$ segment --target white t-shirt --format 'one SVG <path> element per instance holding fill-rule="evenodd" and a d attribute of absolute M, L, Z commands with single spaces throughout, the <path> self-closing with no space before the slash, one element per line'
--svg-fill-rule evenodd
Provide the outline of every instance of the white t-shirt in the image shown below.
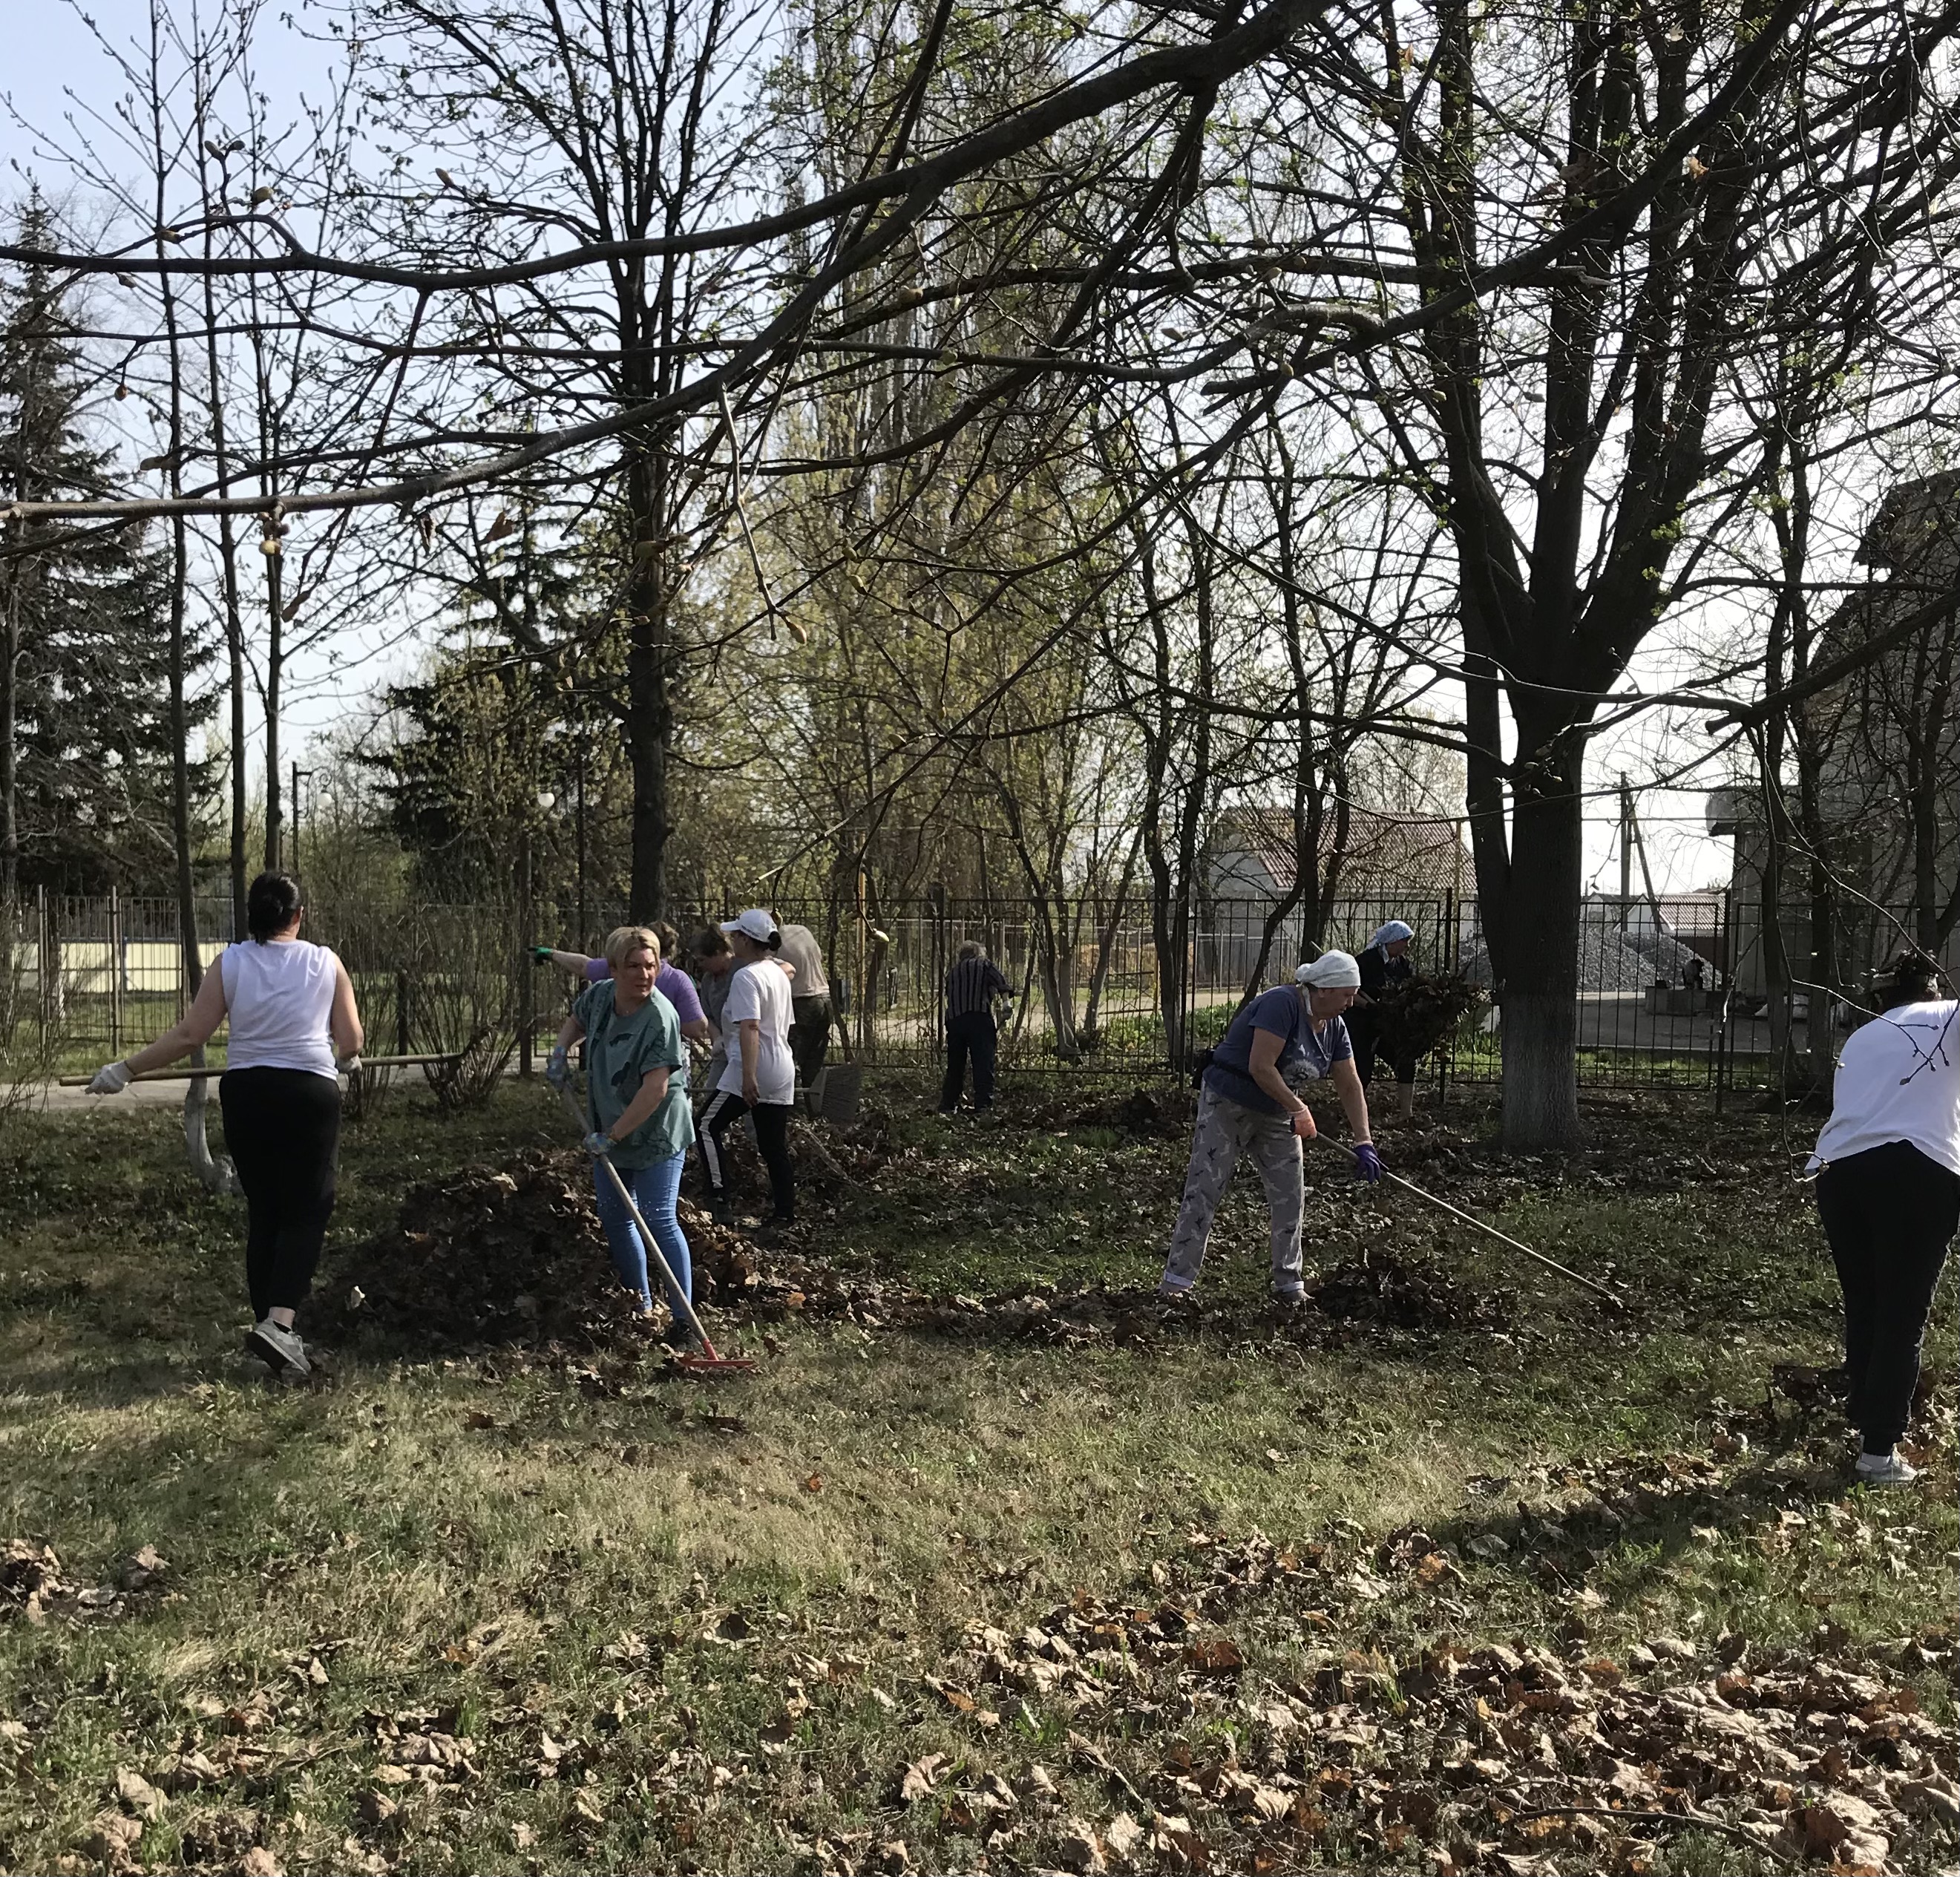
<path fill-rule="evenodd" d="M 248 941 L 229 945 L 219 956 L 228 1026 L 227 1062 L 228 1068 L 272 1067 L 307 1071 L 332 1079 L 336 1073 L 329 1021 L 339 975 L 332 950 L 301 940 Z"/>
<path fill-rule="evenodd" d="M 1933 1001 L 1901 1006 L 1884 1013 L 1855 1030 L 1844 1045 L 1834 1085 L 1833 1112 L 1818 1139 L 1810 1169 L 1894 1142 L 1908 1142 L 1938 1164 L 1960 1176 L 1960 1001 Z"/>
<path fill-rule="evenodd" d="M 741 967 L 734 972 L 721 1020 L 729 1060 L 716 1086 L 740 1097 L 743 1093 L 743 1067 L 739 1025 L 744 1020 L 756 1020 L 759 1026 L 757 1080 L 759 1102 L 765 1105 L 788 1106 L 794 1099 L 794 1064 L 787 1041 L 793 1012 L 791 981 L 772 960 Z"/>

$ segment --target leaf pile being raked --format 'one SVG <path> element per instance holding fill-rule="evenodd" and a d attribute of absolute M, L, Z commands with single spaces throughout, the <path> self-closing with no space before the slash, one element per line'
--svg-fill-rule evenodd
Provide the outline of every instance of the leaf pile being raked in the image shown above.
<path fill-rule="evenodd" d="M 434 1348 L 645 1347 L 648 1333 L 612 1277 L 582 1156 L 558 1151 L 520 1154 L 506 1167 L 476 1167 L 410 1188 L 394 1227 L 332 1262 L 322 1282 L 317 1332 L 330 1342 L 365 1331 L 410 1336 Z M 1160 1336 L 1201 1332 L 1240 1338 L 1338 1339 L 1345 1325 L 1381 1325 L 1425 1332 L 1502 1325 L 1505 1314 L 1497 1300 L 1466 1289 L 1431 1264 L 1371 1251 L 1344 1260 L 1308 1288 L 1311 1309 L 1290 1319 L 1276 1319 L 1260 1303 L 1223 1293 L 1167 1310 L 1147 1287 L 1027 1285 L 1002 1293 L 935 1295 L 792 1249 L 766 1251 L 736 1228 L 718 1224 L 684 1198 L 680 1214 L 692 1253 L 698 1304 L 737 1324 L 832 1319 L 973 1340 L 1023 1341 L 1048 1345 L 1147 1347 Z"/>

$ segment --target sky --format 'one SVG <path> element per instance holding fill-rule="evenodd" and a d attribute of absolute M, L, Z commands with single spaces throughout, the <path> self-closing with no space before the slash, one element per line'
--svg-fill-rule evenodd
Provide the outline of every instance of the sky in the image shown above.
<path fill-rule="evenodd" d="M 1656 889 L 1662 894 L 1691 891 L 1727 879 L 1732 845 L 1705 833 L 1705 788 L 1726 779 L 1720 765 L 1711 766 L 1674 789 L 1652 785 L 1665 763 L 1679 759 L 1680 743 L 1661 739 L 1659 721 L 1650 717 L 1594 745 L 1588 785 L 1602 796 L 1589 805 L 1583 876 L 1591 890 L 1617 892 L 1620 871 L 1617 806 L 1605 797 L 1621 771 L 1634 778 L 1645 848 Z M 66 192 L 61 171 L 40 154 L 27 124 L 58 128 L 78 100 L 106 111 L 119 90 L 118 78 L 76 11 L 62 0 L 11 0 L 7 58 L 0 77 L 0 173 L 7 196 L 23 193 L 28 174 L 36 174 L 50 195 Z M 339 647 L 337 669 L 323 651 L 304 655 L 290 675 L 289 703 L 281 719 L 288 749 L 298 750 L 356 712 L 364 714 L 377 690 L 412 671 L 424 647 L 407 628 L 406 616 L 371 632 L 364 644 Z M 278 118 L 281 99 L 294 100 L 320 71 L 321 50 L 269 10 L 257 50 L 259 74 Z M 105 37 L 126 43 L 146 28 L 147 0 L 90 0 L 86 11 Z M 1658 644 L 1640 659 L 1628 682 L 1644 689 L 1666 688 L 1676 662 Z M 186 19 L 188 0 L 175 0 Z"/>
<path fill-rule="evenodd" d="M 129 48 L 148 35 L 148 0 L 91 0 L 80 10 L 63 0 L 10 0 L 6 59 L 0 66 L 0 202 L 23 195 L 31 177 L 50 197 L 72 199 L 72 183 L 39 132 L 51 132 L 64 143 L 94 140 L 89 129 L 91 113 L 107 114 L 124 87 L 97 37 Z M 352 712 L 364 715 L 374 695 L 389 682 L 410 675 L 422 654 L 404 615 L 348 642 L 301 653 L 288 667 L 281 721 L 285 749 L 307 767 L 306 746 L 340 725 Z M 277 121 L 282 101 L 295 103 L 321 71 L 322 51 L 289 23 L 291 16 L 267 10 L 255 40 L 257 69 Z M 188 0 L 173 0 L 173 11 L 186 23 L 194 15 Z"/>

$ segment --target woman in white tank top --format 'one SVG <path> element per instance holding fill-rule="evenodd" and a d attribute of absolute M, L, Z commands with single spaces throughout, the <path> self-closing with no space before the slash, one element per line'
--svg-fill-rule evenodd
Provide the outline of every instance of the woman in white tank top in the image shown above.
<path fill-rule="evenodd" d="M 248 1203 L 247 1269 L 256 1322 L 246 1344 L 278 1375 L 303 1379 L 310 1367 L 294 1320 L 309 1290 L 333 1206 L 340 1102 L 336 1058 L 356 1064 L 364 1037 L 351 978 L 332 952 L 298 938 L 302 911 L 298 886 L 285 875 L 267 872 L 253 881 L 247 898 L 249 940 L 228 947 L 203 979 L 185 1017 L 157 1042 L 97 1073 L 91 1093 L 119 1093 L 135 1076 L 191 1054 L 229 1020 L 228 1064 L 219 1085 L 227 1144 Z"/>

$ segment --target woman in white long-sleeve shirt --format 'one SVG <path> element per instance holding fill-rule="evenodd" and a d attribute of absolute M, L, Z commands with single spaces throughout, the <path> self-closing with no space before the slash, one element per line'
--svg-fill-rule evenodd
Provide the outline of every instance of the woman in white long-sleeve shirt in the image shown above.
<path fill-rule="evenodd" d="M 91 1093 L 119 1094 L 136 1074 L 177 1061 L 206 1042 L 228 1019 L 228 1064 L 219 1083 L 226 1143 L 247 1201 L 247 1272 L 255 1322 L 246 1345 L 277 1374 L 304 1377 L 310 1366 L 294 1322 L 309 1292 L 334 1204 L 340 1102 L 336 1057 L 357 1058 L 364 1039 L 353 988 L 345 967 L 332 952 L 298 937 L 303 912 L 298 885 L 285 874 L 263 873 L 252 882 L 247 896 L 248 940 L 228 946 L 204 978 L 185 1017 L 155 1042 L 97 1071 Z"/>
<path fill-rule="evenodd" d="M 1926 1326 L 1949 1248 L 1960 1224 L 1960 1003 L 1939 997 L 1937 969 L 1923 955 L 1907 953 L 1895 962 L 1879 985 L 1880 1014 L 1853 1032 L 1844 1047 L 1834 1086 L 1833 1114 L 1820 1134 L 1813 1156 L 1818 1210 L 1844 1290 L 1849 1417 L 1863 1436 L 1855 1474 L 1869 1484 L 1909 1484 L 1917 1472 L 1895 1449 L 1908 1423 Z"/>

